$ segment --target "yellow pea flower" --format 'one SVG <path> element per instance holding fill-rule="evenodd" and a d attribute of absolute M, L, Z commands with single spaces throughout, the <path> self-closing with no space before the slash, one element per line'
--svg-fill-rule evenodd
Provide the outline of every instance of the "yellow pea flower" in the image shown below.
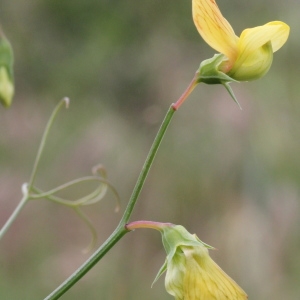
<path fill-rule="evenodd" d="M 166 271 L 165 287 L 168 293 L 175 297 L 175 300 L 244 300 L 248 298 L 247 294 L 239 287 L 237 283 L 228 276 L 209 256 L 208 249 L 212 248 L 198 239 L 196 235 L 190 234 L 183 226 L 177 225 L 161 226 L 160 230 L 162 234 L 162 238 L 165 249 L 167 253 L 167 258 L 164 264 L 160 270 L 154 282 Z"/>
<path fill-rule="evenodd" d="M 222 54 L 222 60 L 218 57 L 217 71 L 224 73 L 234 80 L 239 81 L 245 81 L 257 79 L 265 75 L 271 66 L 273 57 L 273 53 L 281 48 L 288 38 L 290 29 L 288 25 L 279 21 L 270 22 L 264 25 L 244 30 L 239 38 L 229 23 L 223 16 L 214 0 L 192 0 L 192 7 L 194 23 L 198 31 L 207 44 Z M 205 77 L 199 78 L 199 82 L 212 83 L 218 82 L 209 82 Z M 217 77 L 216 73 L 210 76 Z M 224 83 L 219 81 L 218 83 Z"/>

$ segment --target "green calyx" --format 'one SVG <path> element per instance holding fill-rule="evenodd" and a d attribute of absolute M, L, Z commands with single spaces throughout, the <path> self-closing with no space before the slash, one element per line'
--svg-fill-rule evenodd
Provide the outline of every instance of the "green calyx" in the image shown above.
<path fill-rule="evenodd" d="M 202 61 L 199 68 L 196 74 L 198 75 L 197 80 L 198 84 L 202 82 L 208 84 L 222 84 L 226 89 L 232 98 L 237 104 L 240 108 L 242 108 L 241 107 L 234 94 L 229 84 L 232 82 L 239 82 L 223 72 L 219 70 L 221 64 L 226 60 L 226 56 L 222 54 L 215 54 L 212 58 Z"/>
<path fill-rule="evenodd" d="M 190 233 L 182 226 L 180 225 L 175 225 L 172 227 L 163 227 L 161 232 L 162 234 L 162 241 L 168 257 L 170 260 L 173 257 L 178 247 L 183 246 L 204 246 L 208 248 L 213 248 L 199 240 L 197 236 Z"/>
<path fill-rule="evenodd" d="M 172 226 L 167 226 L 161 227 L 160 231 L 162 235 L 162 240 L 167 256 L 166 261 L 160 269 L 152 285 L 157 281 L 162 274 L 166 271 L 168 266 L 175 257 L 175 254 L 178 252 L 182 253 L 181 246 L 188 247 L 204 247 L 210 249 L 214 248 L 204 243 L 194 234 L 189 233 L 183 226 L 179 225 L 174 225 Z"/>

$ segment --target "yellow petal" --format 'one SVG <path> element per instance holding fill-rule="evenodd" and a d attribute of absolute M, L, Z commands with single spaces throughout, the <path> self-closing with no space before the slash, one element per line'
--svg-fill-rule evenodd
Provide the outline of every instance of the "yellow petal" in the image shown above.
<path fill-rule="evenodd" d="M 271 22 L 264 25 L 244 30 L 241 35 L 238 44 L 238 56 L 231 70 L 227 74 L 231 77 L 239 81 L 244 81 L 253 80 L 264 76 L 271 66 L 273 57 L 273 52 L 277 51 L 287 40 L 289 33 L 289 26 L 282 22 L 277 21 Z"/>
<path fill-rule="evenodd" d="M 248 81 L 257 79 L 263 77 L 267 73 L 271 66 L 273 59 L 273 52 L 271 43 L 269 40 L 266 44 L 252 52 L 247 52 L 247 55 L 243 55 L 239 56 L 235 63 L 233 67 L 227 74 L 229 76 L 234 79 L 238 81 Z"/>
<path fill-rule="evenodd" d="M 278 26 L 277 28 L 277 32 L 272 38 L 271 36 L 271 40 L 273 51 L 274 52 L 275 52 L 281 48 L 284 45 L 288 38 L 290 32 L 290 28 L 286 23 L 279 21 L 274 21 L 266 24 L 264 25 L 267 26 Z"/>
<path fill-rule="evenodd" d="M 206 300 L 210 299 L 227 300 L 227 299 L 234 300 L 244 300 L 248 298 L 246 293 L 210 258 L 207 249 L 198 247 L 193 248 L 189 247 L 181 247 L 186 257 L 186 268 L 187 270 L 184 282 L 185 292 L 185 300 Z"/>
<path fill-rule="evenodd" d="M 264 45 L 270 41 L 272 45 L 273 52 L 279 50 L 287 40 L 289 33 L 290 29 L 288 25 L 282 22 L 278 21 L 273 21 L 275 22 L 270 22 L 262 26 L 254 27 L 255 28 L 245 29 L 242 33 L 238 45 L 239 56 L 243 55 L 247 55 L 247 53 L 254 51 Z"/>
<path fill-rule="evenodd" d="M 216 0 L 193 0 L 192 5 L 193 15 L 193 19 L 196 27 L 198 31 L 204 40 L 214 49 L 221 53 L 226 55 L 230 61 L 234 61 L 237 55 L 238 47 L 237 49 L 238 38 L 235 34 L 234 31 L 228 21 L 224 18 L 219 9 L 215 1 Z"/>

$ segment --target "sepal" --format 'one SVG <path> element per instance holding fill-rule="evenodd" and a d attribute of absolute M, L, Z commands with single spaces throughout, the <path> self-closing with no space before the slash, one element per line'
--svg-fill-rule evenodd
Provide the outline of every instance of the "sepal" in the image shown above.
<path fill-rule="evenodd" d="M 215 54 L 212 58 L 205 60 L 201 63 L 199 68 L 196 74 L 197 74 L 197 81 L 198 83 L 202 82 L 208 84 L 222 84 L 226 89 L 232 98 L 237 104 L 240 108 L 242 108 L 241 107 L 230 86 L 228 85 L 232 82 L 238 82 L 238 81 L 229 76 L 220 70 L 220 67 L 222 63 L 227 61 L 227 59 L 225 55 L 221 54 Z"/>

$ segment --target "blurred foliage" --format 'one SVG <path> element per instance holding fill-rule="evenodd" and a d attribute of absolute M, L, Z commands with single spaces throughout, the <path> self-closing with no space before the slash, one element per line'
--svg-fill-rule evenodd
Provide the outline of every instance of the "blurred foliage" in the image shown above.
<path fill-rule="evenodd" d="M 21 197 L 21 184 L 28 179 L 41 134 L 53 107 L 64 95 L 71 98 L 71 109 L 61 112 L 53 130 L 39 170 L 38 184 L 46 189 L 79 176 L 88 175 L 95 164 L 102 163 L 107 167 L 109 179 L 119 191 L 124 209 L 144 159 L 166 110 L 183 92 L 202 60 L 212 57 L 214 53 L 199 37 L 191 19 L 191 3 L 186 1 L 150 1 L 88 0 L 84 1 L 32 0 L 22 1 L 2 0 L 0 6 L 1 24 L 14 49 L 15 63 L 16 95 L 12 107 L 8 110 L 0 109 L 0 224 L 4 223 Z M 246 290 L 250 299 L 294 300 L 299 296 L 300 258 L 299 218 L 300 176 L 300 134 L 299 71 L 299 15 L 300 4 L 297 0 L 277 1 L 219 1 L 219 6 L 238 34 L 245 28 L 260 25 L 276 19 L 282 20 L 292 27 L 289 42 L 275 55 L 272 70 L 262 79 L 251 83 L 231 84 L 243 110 L 239 110 L 223 87 L 200 85 L 175 116 L 163 142 L 137 206 L 132 220 L 145 219 L 181 224 L 218 250 L 211 253 L 220 266 Z M 29 203 L 0 244 L 0 299 L 43 299 L 87 259 L 88 255 L 81 252 L 89 242 L 89 232 L 79 219 L 67 209 L 45 201 Z M 151 290 L 151 284 L 165 257 L 158 232 L 138 230 L 123 238 L 95 268 L 61 299 L 103 299 L 107 300 L 172 299 L 165 291 L 162 278 Z M 107 238 L 119 221 L 121 215 L 113 213 L 115 199 L 111 192 L 100 204 L 85 210 L 96 226 L 99 236 L 99 245 Z"/>

